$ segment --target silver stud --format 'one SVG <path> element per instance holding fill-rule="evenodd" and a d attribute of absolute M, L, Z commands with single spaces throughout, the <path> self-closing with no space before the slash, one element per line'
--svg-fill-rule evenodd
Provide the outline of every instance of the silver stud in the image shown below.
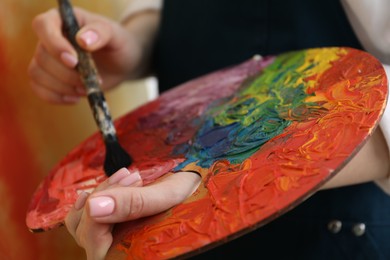
<path fill-rule="evenodd" d="M 366 225 L 363 223 L 359 223 L 355 224 L 352 228 L 352 233 L 356 236 L 360 236 L 364 235 L 364 234 L 366 230 Z"/>
<path fill-rule="evenodd" d="M 342 227 L 342 222 L 339 220 L 333 220 L 328 223 L 327 227 L 330 232 L 335 234 L 340 232 Z"/>

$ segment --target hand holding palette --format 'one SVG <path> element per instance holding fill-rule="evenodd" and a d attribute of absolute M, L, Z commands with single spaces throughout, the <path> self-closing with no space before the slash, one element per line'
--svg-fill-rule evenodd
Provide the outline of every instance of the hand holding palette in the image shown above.
<path fill-rule="evenodd" d="M 117 225 L 114 231 L 114 242 L 108 254 L 108 259 L 151 259 L 180 257 L 192 255 L 244 234 L 269 222 L 291 209 L 313 194 L 354 156 L 376 128 L 386 105 L 388 84 L 382 64 L 367 53 L 356 49 L 335 47 L 300 50 L 262 58 L 257 56 L 233 67 L 223 69 L 185 83 L 163 94 L 159 98 L 140 107 L 115 121 L 121 143 L 134 160 L 132 166 L 139 170 L 145 185 L 153 182 L 166 174 L 178 171 L 195 171 L 201 174 L 202 182 L 197 191 L 184 202 L 161 214 Z M 73 205 L 80 191 L 94 188 L 106 178 L 103 168 L 104 156 L 104 144 L 97 132 L 72 150 L 45 178 L 34 195 L 27 216 L 27 225 L 31 231 L 45 231 L 62 225 L 66 214 Z"/>

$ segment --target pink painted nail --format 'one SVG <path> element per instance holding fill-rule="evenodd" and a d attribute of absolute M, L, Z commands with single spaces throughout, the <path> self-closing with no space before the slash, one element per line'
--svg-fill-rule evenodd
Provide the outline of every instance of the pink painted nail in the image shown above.
<path fill-rule="evenodd" d="M 95 32 L 91 30 L 88 30 L 80 35 L 81 40 L 83 41 L 86 46 L 89 46 L 97 42 L 98 38 L 98 34 Z"/>
<path fill-rule="evenodd" d="M 79 196 L 74 205 L 74 208 L 77 210 L 79 210 L 84 207 L 86 201 L 89 195 L 89 193 L 82 191 L 79 195 Z"/>
<path fill-rule="evenodd" d="M 74 68 L 77 64 L 78 62 L 78 58 L 75 56 L 67 52 L 63 52 L 62 54 L 61 52 L 61 59 L 64 63 L 66 65 L 72 68 Z"/>
<path fill-rule="evenodd" d="M 109 184 L 113 184 L 117 183 L 123 179 L 124 178 L 130 175 L 130 173 L 128 169 L 126 168 L 121 168 L 108 179 Z"/>
<path fill-rule="evenodd" d="M 141 180 L 141 176 L 140 176 L 139 172 L 135 172 L 133 173 L 119 181 L 119 183 L 118 184 L 122 186 L 128 186 L 137 182 Z"/>
<path fill-rule="evenodd" d="M 110 197 L 106 196 L 102 196 L 98 197 L 92 198 L 89 201 L 90 216 L 93 217 L 103 217 L 111 215 L 114 212 L 115 204 L 114 200 Z"/>

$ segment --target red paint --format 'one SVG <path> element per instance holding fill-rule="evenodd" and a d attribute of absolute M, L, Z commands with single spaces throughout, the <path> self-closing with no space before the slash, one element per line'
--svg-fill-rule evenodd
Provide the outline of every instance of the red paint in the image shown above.
<path fill-rule="evenodd" d="M 218 161 L 209 169 L 202 169 L 194 165 L 188 165 L 185 169 L 201 171 L 203 178 L 203 183 L 195 194 L 185 202 L 164 213 L 151 217 L 117 225 L 114 244 L 109 253 L 109 258 L 119 250 L 125 253 L 125 259 L 149 259 L 168 258 L 196 251 L 222 242 L 230 236 L 240 235 L 265 224 L 294 207 L 316 191 L 319 187 L 339 170 L 342 166 L 361 146 L 376 126 L 386 104 L 387 82 L 384 71 L 379 62 L 366 53 L 351 49 L 334 48 L 334 52 L 341 56 L 328 70 L 305 80 L 314 80 L 318 82 L 309 91 L 316 94 L 313 98 L 324 107 L 320 115 L 310 115 L 292 123 L 283 133 L 267 142 L 257 152 L 242 163 L 236 165 L 224 160 Z M 190 119 L 203 113 L 210 102 L 234 93 L 243 81 L 268 64 L 252 60 L 230 69 L 220 71 L 192 81 L 163 95 L 157 100 L 117 120 L 118 135 L 122 144 L 134 158 L 134 166 L 140 169 L 142 177 L 148 183 L 165 174 L 184 159 L 182 153 L 175 156 L 171 154 L 173 148 L 169 134 L 173 133 L 180 138 L 172 139 L 174 143 L 191 137 L 195 130 L 189 126 Z M 85 180 L 92 180 L 92 188 L 104 179 L 102 164 L 104 157 L 103 144 L 98 135 L 94 135 L 81 144 L 56 167 L 35 194 L 27 219 L 29 227 L 50 229 L 62 222 L 67 211 L 75 201 L 77 190 L 91 187 Z"/>

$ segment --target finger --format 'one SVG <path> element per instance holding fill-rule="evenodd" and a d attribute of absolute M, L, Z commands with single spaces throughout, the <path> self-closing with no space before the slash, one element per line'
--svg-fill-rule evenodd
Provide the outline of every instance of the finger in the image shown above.
<path fill-rule="evenodd" d="M 80 29 L 76 36 L 76 39 L 80 47 L 88 51 L 92 52 L 100 49 L 104 47 L 111 48 L 111 49 L 115 48 L 118 39 L 122 37 L 113 37 L 123 35 L 123 33 L 117 33 L 120 29 L 117 23 L 115 23 L 111 20 L 106 17 L 94 14 L 86 15 L 83 9 L 75 8 L 75 14 L 77 18 L 80 25 Z"/>
<path fill-rule="evenodd" d="M 80 99 L 80 97 L 76 96 L 70 96 L 62 95 L 48 89 L 41 87 L 43 86 L 38 85 L 33 82 L 29 82 L 31 87 L 38 97 L 51 103 L 60 104 L 72 104 L 77 103 Z"/>
<path fill-rule="evenodd" d="M 62 89 L 68 89 L 70 86 L 65 86 L 59 81 L 44 71 L 38 66 L 36 64 L 35 60 L 31 60 L 29 71 L 30 79 L 30 85 L 32 89 L 37 95 L 39 97 L 43 99 L 52 103 L 74 103 L 78 102 L 80 98 L 79 95 L 70 93 L 72 91 L 62 91 Z M 72 92 L 77 92 L 76 90 Z"/>
<path fill-rule="evenodd" d="M 87 256 L 87 260 L 104 260 L 113 240 L 112 233 L 113 224 L 104 224 L 98 223 L 85 214 L 84 213 L 79 226 L 76 232 L 76 236 L 80 246 L 84 248 Z"/>
<path fill-rule="evenodd" d="M 96 22 L 92 24 L 89 24 L 80 30 L 76 36 L 76 40 L 81 47 L 86 50 L 92 52 L 100 49 L 108 44 L 112 36 L 112 30 L 109 25 L 100 22 Z"/>
<path fill-rule="evenodd" d="M 106 189 L 110 187 L 121 186 L 142 186 L 142 180 L 139 171 L 136 169 L 131 169 L 131 171 L 128 170 L 130 169 L 125 168 L 121 168 L 111 176 L 96 187 L 94 191 L 95 192 L 101 191 Z"/>
<path fill-rule="evenodd" d="M 78 245 L 84 248 L 87 255 L 87 259 L 96 260 L 103 259 L 112 243 L 112 224 L 101 224 L 96 222 L 92 219 L 85 213 L 86 211 L 84 208 L 89 195 L 87 192 L 81 192 L 79 196 L 74 205 L 74 206 L 67 215 L 65 220 L 65 224 L 69 232 L 73 237 Z"/>
<path fill-rule="evenodd" d="M 56 78 L 65 85 L 82 87 L 80 88 L 84 89 L 80 76 L 74 68 L 70 68 L 50 55 L 44 46 L 40 43 L 38 43 L 35 53 L 34 58 L 37 66 L 41 68 L 49 74 Z M 62 55 L 66 57 L 66 54 Z M 71 93 L 65 93 L 68 94 L 73 94 Z M 65 91 L 68 89 L 64 89 Z M 72 91 L 75 89 L 71 89 Z"/>
<path fill-rule="evenodd" d="M 62 32 L 62 24 L 61 20 L 60 15 L 57 9 L 52 9 L 35 17 L 32 23 L 32 27 L 35 32 L 42 43 L 51 55 L 60 61 L 61 61 L 61 54 L 68 53 L 67 57 L 73 57 L 73 60 L 77 60 L 77 54 L 75 50 L 72 46 L 70 42 L 65 38 Z M 64 65 L 66 65 L 72 68 L 75 66 L 69 66 L 75 63 L 70 64 L 66 62 L 68 61 L 64 61 Z"/>
<path fill-rule="evenodd" d="M 159 182 L 148 186 L 142 187 L 117 187 L 94 193 L 89 197 L 87 202 L 90 216 L 98 222 L 103 223 L 114 223 L 127 221 L 156 214 L 166 210 L 180 203 L 193 193 L 198 186 L 201 179 L 198 174 L 187 172 L 180 172 L 170 175 Z"/>
<path fill-rule="evenodd" d="M 83 212 L 83 208 L 86 202 L 89 195 L 89 193 L 85 192 L 81 192 L 79 196 L 74 205 L 68 213 L 65 219 L 65 225 L 69 233 L 76 239 L 76 232 L 77 228 L 79 225 Z"/>

